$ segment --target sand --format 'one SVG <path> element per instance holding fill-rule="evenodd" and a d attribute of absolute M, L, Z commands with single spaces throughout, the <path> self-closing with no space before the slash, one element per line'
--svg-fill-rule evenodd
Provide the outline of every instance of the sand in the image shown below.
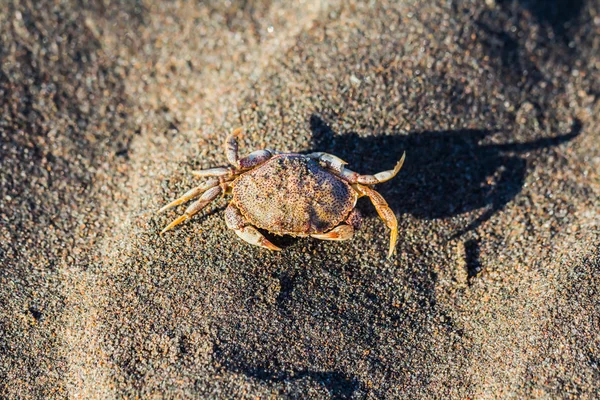
<path fill-rule="evenodd" d="M 293 5 L 287 2 L 21 1 L 1 0 L 0 21 L 0 397 L 9 398 L 596 398 L 600 397 L 600 103 L 600 2 L 593 0 L 547 2 L 532 0 L 354 2 L 307 0 Z M 377 186 L 399 218 L 400 237 L 395 258 L 385 260 L 388 232 L 367 200 L 358 201 L 365 223 L 351 241 L 341 243 L 273 237 L 285 250 L 275 254 L 242 243 L 223 223 L 226 199 L 219 200 L 189 222 L 162 236 L 158 232 L 183 209 L 156 215 L 157 209 L 199 182 L 189 171 L 225 164 L 222 141 L 237 126 L 245 127 L 242 152 L 268 147 L 288 151 L 328 151 L 345 159 L 353 170 L 368 174 L 391 168 L 405 150 L 405 167 L 393 181 Z"/>

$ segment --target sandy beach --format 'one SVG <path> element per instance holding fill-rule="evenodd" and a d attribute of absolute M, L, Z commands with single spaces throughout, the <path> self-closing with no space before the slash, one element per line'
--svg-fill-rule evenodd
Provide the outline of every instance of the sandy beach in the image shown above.
<path fill-rule="evenodd" d="M 598 0 L 375 1 L 157 1 L 0 0 L 0 397 L 10 399 L 240 398 L 355 399 L 439 398 L 472 399 L 600 398 L 600 4 Z M 222 141 L 235 127 L 244 127 L 240 153 L 266 148 L 298 152 L 325 151 L 343 158 L 351 169 L 367 175 L 392 168 L 404 151 L 406 162 L 396 178 L 377 187 L 400 221 L 396 255 L 386 261 L 389 232 L 367 199 L 357 202 L 364 219 L 362 228 L 347 242 L 268 236 L 285 250 L 273 253 L 244 243 L 225 225 L 223 214 L 229 199 L 219 199 L 189 221 L 164 235 L 158 234 L 184 207 L 157 214 L 157 210 L 200 182 L 189 171 L 227 164 Z"/>

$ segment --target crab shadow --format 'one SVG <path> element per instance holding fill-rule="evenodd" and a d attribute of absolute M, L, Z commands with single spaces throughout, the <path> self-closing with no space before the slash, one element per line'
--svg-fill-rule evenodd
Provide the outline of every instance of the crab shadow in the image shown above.
<path fill-rule="evenodd" d="M 521 191 L 526 177 L 527 162 L 523 154 L 535 150 L 549 148 L 573 139 L 580 133 L 582 126 L 577 120 L 570 133 L 551 138 L 545 138 L 523 143 L 491 144 L 481 144 L 497 131 L 466 129 L 447 131 L 433 131 L 415 132 L 405 135 L 362 137 L 353 132 L 337 134 L 316 114 L 310 118 L 310 126 L 313 136 L 314 150 L 325 151 L 336 155 L 348 162 L 351 169 L 364 174 L 376 173 L 391 168 L 406 151 L 406 158 L 403 168 L 395 179 L 378 186 L 378 190 L 382 193 L 396 214 L 410 214 L 420 219 L 430 220 L 450 217 L 479 210 L 479 215 L 454 235 L 458 236 L 477 228 L 499 211 Z"/>
<path fill-rule="evenodd" d="M 569 30 L 573 28 L 579 21 L 586 2 L 585 0 L 556 0 L 552 1 L 542 0 L 498 0 L 498 5 L 512 15 L 519 15 L 519 10 L 524 10 L 531 14 L 536 21 L 543 26 L 549 27 L 558 39 L 568 45 L 568 43 L 571 39 Z"/>

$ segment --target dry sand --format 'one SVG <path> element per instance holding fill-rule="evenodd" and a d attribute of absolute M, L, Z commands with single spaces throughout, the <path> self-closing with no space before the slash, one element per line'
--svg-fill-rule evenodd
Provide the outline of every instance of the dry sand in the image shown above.
<path fill-rule="evenodd" d="M 307 0 L 303 2 L 230 2 L 152 1 L 0 0 L 0 398 L 19 398 L 600 398 L 600 103 L 600 4 L 598 0 L 556 1 L 529 0 L 356 2 Z M 407 152 L 405 167 L 396 179 L 379 187 L 400 219 L 400 239 L 394 260 L 385 261 L 388 232 L 367 201 L 358 202 L 366 217 L 363 229 L 350 241 L 338 244 L 306 239 L 274 238 L 286 251 L 274 254 L 244 244 L 223 224 L 224 199 L 181 227 L 160 237 L 157 232 L 182 209 L 155 216 L 156 209 L 196 184 L 189 170 L 224 164 L 221 141 L 236 126 L 245 126 L 244 152 L 264 147 L 298 151 L 320 150 L 335 153 L 360 172 L 371 173 L 392 167 L 403 150 Z"/>

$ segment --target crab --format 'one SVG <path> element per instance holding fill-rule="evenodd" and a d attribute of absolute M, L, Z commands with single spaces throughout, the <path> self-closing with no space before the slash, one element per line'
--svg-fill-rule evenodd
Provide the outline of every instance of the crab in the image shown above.
<path fill-rule="evenodd" d="M 232 199 L 225 211 L 225 221 L 228 228 L 233 230 L 241 239 L 253 245 L 275 251 L 282 250 L 269 241 L 257 228 L 264 230 L 276 235 L 287 235 L 339 241 L 350 239 L 361 224 L 360 214 L 355 207 L 358 198 L 366 196 L 371 200 L 379 215 L 391 231 L 388 255 L 388 259 L 394 254 L 398 233 L 397 218 L 382 196 L 372 186 L 390 180 L 401 170 L 405 157 L 405 152 L 393 169 L 371 175 L 361 175 L 346 168 L 347 163 L 336 156 L 322 152 L 306 154 L 280 152 L 266 149 L 254 151 L 242 159 L 238 155 L 238 140 L 243 128 L 237 128 L 225 139 L 225 153 L 230 166 L 213 168 L 191 172 L 198 177 L 209 177 L 207 181 L 162 208 L 159 213 L 198 197 L 180 216 L 165 227 L 161 234 L 189 219 L 214 200 L 225 195 L 231 195 Z"/>

